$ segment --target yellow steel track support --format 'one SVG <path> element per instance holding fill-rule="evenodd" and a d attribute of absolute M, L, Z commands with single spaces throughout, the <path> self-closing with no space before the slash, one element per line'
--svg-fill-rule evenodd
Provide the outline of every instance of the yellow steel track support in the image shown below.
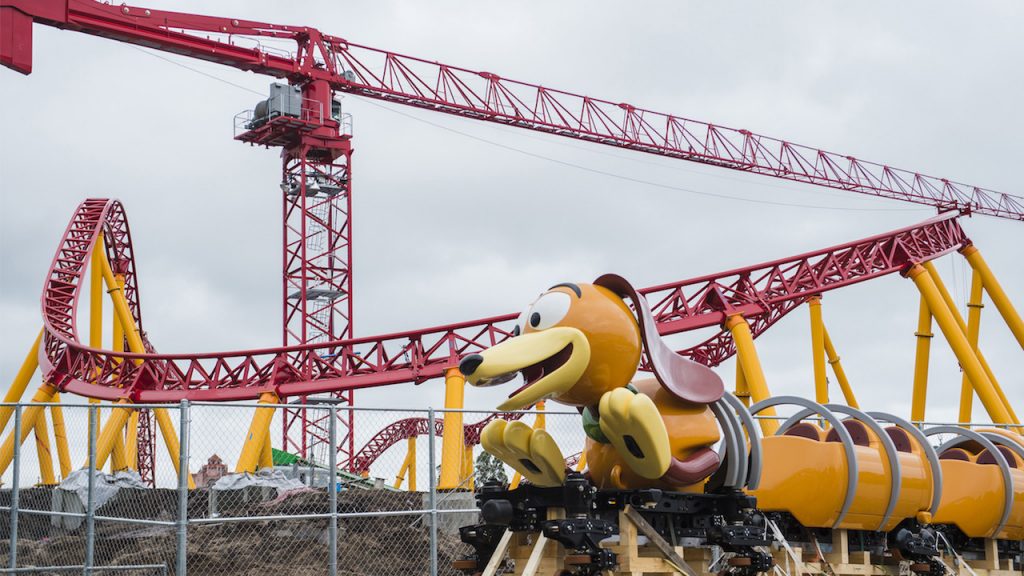
<path fill-rule="evenodd" d="M 127 467 L 132 470 L 138 471 L 138 431 L 140 414 L 138 410 L 133 410 L 129 417 L 125 432 L 124 444 L 125 448 L 125 458 Z"/>
<path fill-rule="evenodd" d="M 54 473 L 53 466 L 53 460 L 45 415 L 45 411 L 41 411 L 34 426 L 34 432 L 40 476 L 41 484 L 51 486 L 57 484 Z"/>
<path fill-rule="evenodd" d="M 129 467 L 129 462 L 123 434 L 118 434 L 115 438 L 113 449 L 111 456 L 111 472 L 123 470 Z M 115 312 L 112 324 L 112 343 L 114 352 L 122 352 L 124 348 L 124 341 L 122 325 Z M 126 283 L 124 275 L 116 274 L 115 280 L 120 290 L 120 294 L 124 294 L 124 288 Z M 105 258 L 105 254 L 100 255 Z"/>
<path fill-rule="evenodd" d="M 841 363 L 828 331 L 823 325 L 822 327 L 825 352 L 828 362 L 831 367 L 843 394 L 847 405 L 854 408 L 859 408 L 859 405 L 853 392 Z"/>
<path fill-rule="evenodd" d="M 585 468 L 587 463 L 586 458 L 586 451 L 584 450 L 580 455 L 579 459 L 576 465 L 575 470 L 578 472 L 582 472 Z"/>
<path fill-rule="evenodd" d="M 827 405 L 829 398 L 826 370 L 824 336 L 824 329 L 822 317 L 820 296 L 813 296 L 808 301 L 810 320 L 813 368 L 816 402 Z"/>
<path fill-rule="evenodd" d="M 471 491 L 474 490 L 474 471 L 473 446 L 469 445 L 465 445 L 463 450 L 462 467 L 462 480 L 460 484 L 463 484 L 463 488 Z"/>
<path fill-rule="evenodd" d="M 456 366 L 445 371 L 445 410 L 454 410 L 445 412 L 443 419 L 441 466 L 437 488 L 450 490 L 459 487 L 462 481 L 461 474 L 464 446 L 463 413 L 459 411 L 463 408 L 465 382 L 465 378 Z"/>
<path fill-rule="evenodd" d="M 155 418 L 166 448 L 171 457 L 172 463 L 175 469 L 176 475 L 180 474 L 179 464 L 180 452 L 180 446 L 177 435 L 170 417 L 166 409 L 153 409 Z M 191 473 L 187 473 L 187 477 L 189 490 L 195 489 L 194 479 Z"/>
<path fill-rule="evenodd" d="M 113 304 L 117 321 L 123 331 L 124 337 L 128 344 L 128 350 L 134 353 L 145 353 L 145 347 L 139 330 L 135 324 L 126 298 L 124 294 L 124 285 L 123 278 L 120 283 L 115 276 L 110 263 L 102 253 L 99 259 L 102 275 Z M 114 345 L 118 346 L 119 338 L 114 338 Z M 134 360 L 138 365 L 142 360 Z"/>
<path fill-rule="evenodd" d="M 264 468 L 273 468 L 273 456 L 270 429 L 269 425 L 261 448 L 258 467 L 261 469 Z"/>
<path fill-rule="evenodd" d="M 979 354 L 979 340 L 981 313 L 983 306 L 983 285 L 979 271 L 973 270 L 970 297 L 968 304 L 967 335 L 968 340 L 975 352 Z M 973 409 L 973 389 L 965 373 L 962 378 L 961 392 L 959 410 L 959 423 L 964 424 L 971 422 Z"/>
<path fill-rule="evenodd" d="M 103 263 L 106 259 L 104 237 L 100 231 L 92 250 L 90 268 L 89 335 L 89 345 L 94 348 L 103 349 L 102 337 L 103 331 Z M 102 415 L 101 410 L 97 408 L 96 421 L 98 426 L 102 426 Z M 100 399 L 90 398 L 87 400 L 91 404 L 100 404 Z M 115 333 L 117 329 L 117 320 L 115 316 Z"/>
<path fill-rule="evenodd" d="M 742 369 L 751 397 L 751 401 L 755 403 L 770 397 L 764 373 L 758 357 L 749 325 L 740 313 L 727 317 L 725 326 L 731 333 L 736 345 L 738 362 Z M 760 424 L 764 435 L 769 436 L 773 435 L 780 425 L 775 419 L 761 419 Z M 776 416 L 775 408 L 769 408 L 760 413 L 765 416 Z"/>
<path fill-rule="evenodd" d="M 916 423 L 924 421 L 926 408 L 928 375 L 930 356 L 930 344 L 933 337 L 932 328 L 932 316 L 925 298 L 922 293 L 919 306 L 919 313 L 917 329 L 915 333 L 916 343 L 915 366 L 913 384 L 913 393 L 911 415 L 911 420 Z"/>
<path fill-rule="evenodd" d="M 750 394 L 746 380 L 740 363 L 737 357 L 735 370 L 736 374 L 735 390 L 734 395 L 741 400 L 746 407 L 750 407 Z"/>
<path fill-rule="evenodd" d="M 139 329 L 135 324 L 126 298 L 124 294 L 123 284 L 119 284 L 113 273 L 109 262 L 105 256 L 100 260 L 104 281 L 113 303 L 116 316 L 124 332 L 124 338 L 127 342 L 129 350 L 133 353 L 145 353 L 145 347 Z M 180 444 L 172 422 L 165 408 L 156 408 L 153 412 L 172 463 L 177 474 L 180 474 L 179 453 Z M 188 485 L 190 490 L 195 488 L 194 480 L 191 474 L 188 474 Z M 135 359 L 134 363 L 141 364 L 141 360 Z M 123 421 L 120 428 L 124 427 Z"/>
<path fill-rule="evenodd" d="M 966 338 L 968 333 L 967 326 L 954 301 L 934 266 L 930 261 L 922 264 L 931 277 L 942 298 L 960 330 Z M 975 345 L 972 349 L 1000 400 L 1006 408 L 1013 423 L 1020 423 L 1015 413 L 982 353 Z"/>
<path fill-rule="evenodd" d="M 411 437 L 408 441 L 407 453 L 409 454 L 408 483 L 409 491 L 415 492 L 417 489 L 417 468 L 416 437 Z"/>
<path fill-rule="evenodd" d="M 254 473 L 257 469 L 263 448 L 269 438 L 269 428 L 275 411 L 274 407 L 260 407 L 255 410 L 236 468 L 236 473 Z M 260 395 L 259 404 L 277 404 L 280 400 L 274 392 L 265 392 Z"/>
<path fill-rule="evenodd" d="M 416 445 L 417 437 L 414 436 L 407 439 L 407 453 L 402 465 L 396 477 L 394 488 L 396 489 L 400 488 L 404 480 L 408 477 L 408 491 L 412 492 L 416 492 Z"/>
<path fill-rule="evenodd" d="M 974 270 L 980 274 L 984 288 L 1007 325 L 1015 337 L 1022 349 L 1024 349 L 1024 322 L 994 275 L 976 247 L 971 245 L 960 251 Z"/>
<path fill-rule="evenodd" d="M 97 437 L 96 454 L 96 470 L 102 469 L 113 451 L 117 437 L 123 439 L 124 429 L 132 410 L 129 406 L 130 402 L 125 399 L 117 401 L 105 424 L 103 424 Z M 82 466 L 87 467 L 88 461 Z"/>
<path fill-rule="evenodd" d="M 128 418 L 128 425 L 125 429 L 125 462 L 132 470 L 138 470 L 138 410 L 132 410 Z"/>
<path fill-rule="evenodd" d="M 38 352 L 43 332 L 41 329 L 3 399 L 3 403 L 16 403 L 20 401 L 38 367 Z M 14 411 L 14 406 L 2 406 L 0 410 L 0 433 L 4 430 Z"/>
<path fill-rule="evenodd" d="M 66 478 L 71 473 L 71 464 L 66 427 L 63 414 L 62 407 L 58 405 L 55 405 L 50 407 L 53 424 L 54 436 L 58 458 L 59 465 L 62 478 Z M 56 403 L 60 403 L 60 394 L 54 394 L 52 402 Z"/>
<path fill-rule="evenodd" d="M 958 325 L 954 317 L 954 313 L 950 311 L 931 276 L 923 266 L 917 264 L 910 269 L 906 276 L 912 279 L 927 303 L 928 307 L 957 358 L 994 423 L 1001 424 L 1011 424 L 1012 420 L 1006 406 L 999 397 L 974 351 L 970 345 L 964 332 Z"/>
<path fill-rule="evenodd" d="M 102 349 L 103 305 L 103 273 L 105 254 L 104 236 L 102 231 L 97 237 L 91 256 L 90 269 L 90 303 L 89 316 L 90 320 L 89 343 L 92 348 Z"/>
<path fill-rule="evenodd" d="M 17 439 L 20 446 L 34 428 L 39 417 L 45 407 L 37 404 L 49 403 L 56 392 L 55 388 L 47 383 L 43 383 L 31 399 L 33 404 L 23 409 L 21 421 L 21 430 L 19 435 L 17 430 L 12 430 L 0 448 L 0 475 L 5 472 L 13 459 L 14 443 Z"/>

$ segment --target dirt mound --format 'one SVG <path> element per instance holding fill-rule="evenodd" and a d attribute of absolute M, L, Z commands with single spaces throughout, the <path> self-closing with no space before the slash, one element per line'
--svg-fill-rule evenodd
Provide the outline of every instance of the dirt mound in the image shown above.
<path fill-rule="evenodd" d="M 188 526 L 188 573 L 193 574 L 295 575 L 302 574 L 324 574 L 328 563 L 328 519 L 271 519 L 240 522 L 228 519 L 249 516 L 289 516 L 329 513 L 329 495 L 321 491 L 287 493 L 218 493 L 216 503 L 217 518 L 225 520 Z M 353 576 L 404 575 L 429 574 L 430 544 L 429 529 L 421 513 L 339 519 L 337 546 L 338 574 Z M 177 526 L 148 525 L 98 520 L 96 524 L 95 565 L 166 564 L 173 574 Z M 20 566 L 82 565 L 85 555 L 85 524 L 71 531 L 52 526 L 48 515 L 23 515 L 19 519 L 18 562 Z M 177 496 L 174 490 L 143 490 L 125 489 L 96 512 L 100 516 L 173 522 L 177 516 Z M 354 490 L 338 493 L 339 513 L 381 513 L 421 509 L 424 494 L 378 490 Z M 450 563 L 469 551 L 455 534 L 439 533 L 439 572 L 451 574 Z M 24 489 L 19 496 L 24 508 L 50 510 L 51 488 Z M 189 495 L 189 519 L 209 518 L 210 504 L 208 492 L 196 491 Z M 2 515 L 0 538 L 9 539 L 9 521 Z M 9 503 L 9 492 L 0 492 L 0 503 Z M 5 549 L 8 541 L 0 542 L 0 549 Z"/>

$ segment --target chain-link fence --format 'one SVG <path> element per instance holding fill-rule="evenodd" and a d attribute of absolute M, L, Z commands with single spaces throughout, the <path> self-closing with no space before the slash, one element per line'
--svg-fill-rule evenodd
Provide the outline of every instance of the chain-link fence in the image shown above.
<path fill-rule="evenodd" d="M 455 575 L 452 563 L 472 550 L 459 540 L 458 527 L 479 521 L 472 492 L 481 470 L 485 477 L 518 482 L 514 471 L 481 455 L 478 440 L 483 424 L 495 418 L 518 419 L 530 426 L 547 428 L 558 440 L 569 467 L 576 466 L 585 441 L 578 413 L 561 411 L 502 413 L 467 411 L 363 409 L 330 403 L 292 405 L 188 403 L 115 409 L 112 404 L 3 404 L 10 415 L 0 448 L 0 573 L 55 574 L 102 572 L 140 574 L 336 574 L 356 576 Z M 259 429 L 253 422 L 258 408 L 273 411 L 273 417 Z M 283 442 L 283 418 L 297 418 L 288 443 Z M 56 421 L 63 421 L 63 428 L 47 433 Z M 445 424 L 452 438 L 445 442 Z"/>

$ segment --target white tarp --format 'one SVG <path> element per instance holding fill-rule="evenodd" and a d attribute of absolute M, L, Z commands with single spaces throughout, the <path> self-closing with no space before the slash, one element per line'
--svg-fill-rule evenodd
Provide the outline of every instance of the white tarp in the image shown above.
<path fill-rule="evenodd" d="M 267 487 L 276 488 L 278 493 L 306 488 L 300 480 L 288 478 L 282 470 L 264 468 L 253 474 L 244 473 L 240 474 L 229 474 L 217 480 L 211 489 L 219 491 L 237 490 L 249 487 Z"/>
<path fill-rule="evenodd" d="M 118 493 L 121 488 L 136 488 L 147 489 L 140 476 L 136 471 L 129 470 L 119 471 L 112 475 L 96 470 L 94 480 L 94 500 L 96 509 L 101 507 Z M 88 502 L 88 485 L 89 479 L 88 470 L 84 469 L 72 471 L 63 482 L 57 488 L 62 491 L 75 494 L 85 508 Z"/>

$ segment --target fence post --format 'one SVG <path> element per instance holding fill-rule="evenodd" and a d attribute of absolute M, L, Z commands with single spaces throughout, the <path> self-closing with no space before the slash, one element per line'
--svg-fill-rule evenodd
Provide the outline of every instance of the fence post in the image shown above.
<path fill-rule="evenodd" d="M 13 453 L 13 474 L 11 492 L 10 532 L 9 569 L 14 570 L 17 566 L 17 548 L 20 487 L 20 444 L 22 424 L 22 406 L 19 402 L 15 407 L 13 436 L 14 440 Z"/>
<path fill-rule="evenodd" d="M 436 490 L 437 485 L 436 452 L 435 412 L 432 406 L 428 411 L 429 464 L 429 482 L 430 526 L 430 576 L 438 576 L 438 547 L 437 528 L 438 518 Z"/>
<path fill-rule="evenodd" d="M 330 480 L 328 488 L 329 492 L 329 505 L 331 512 L 331 518 L 328 531 L 329 541 L 328 549 L 329 559 L 329 576 L 337 576 L 337 534 L 338 530 L 337 501 L 337 407 L 336 403 L 331 403 L 329 407 L 329 456 Z"/>
<path fill-rule="evenodd" d="M 89 434 L 88 447 L 88 466 L 86 522 L 86 549 L 83 570 L 83 574 L 87 576 L 91 574 L 94 563 L 95 525 L 95 482 L 97 451 L 97 437 L 99 424 L 98 419 L 98 404 L 89 404 L 88 409 L 88 430 Z"/>
<path fill-rule="evenodd" d="M 185 576 L 187 569 L 187 533 L 188 511 L 188 481 L 189 477 L 188 456 L 190 452 L 190 409 L 188 400 L 181 400 L 179 409 L 180 417 L 179 430 L 180 442 L 179 446 L 178 465 L 179 474 L 178 481 L 178 518 L 176 556 L 176 576 Z"/>

